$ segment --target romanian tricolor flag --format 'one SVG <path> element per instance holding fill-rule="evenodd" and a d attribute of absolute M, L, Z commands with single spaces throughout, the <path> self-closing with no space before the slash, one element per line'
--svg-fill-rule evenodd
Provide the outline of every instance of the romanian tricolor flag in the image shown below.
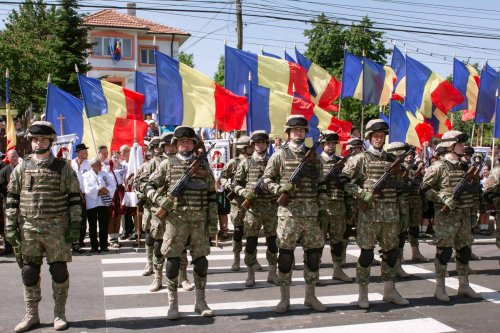
<path fill-rule="evenodd" d="M 445 133 L 453 129 L 451 122 L 447 115 L 448 112 L 444 112 L 440 110 L 435 107 L 433 107 L 432 116 L 431 118 L 425 118 L 425 122 L 432 126 L 432 127 L 434 131 L 434 135 L 439 138 Z"/>
<path fill-rule="evenodd" d="M 299 65 L 306 69 L 310 87 L 312 86 L 311 94 L 311 100 L 318 106 L 328 111 L 338 111 L 338 107 L 332 104 L 340 95 L 341 83 L 334 77 L 321 67 L 313 63 L 309 60 L 296 49 L 295 50 L 296 57 Z"/>
<path fill-rule="evenodd" d="M 195 127 L 201 127 L 216 128 L 223 131 L 240 130 L 243 124 L 248 108 L 248 103 L 245 97 L 238 96 L 219 86 L 205 75 L 182 63 L 155 50 L 156 71 L 158 95 L 158 109 L 160 125 L 185 125 Z"/>
<path fill-rule="evenodd" d="M 343 99 L 347 97 L 352 97 L 357 99 L 362 100 L 362 81 L 363 67 L 362 58 L 356 56 L 344 50 L 344 58 L 342 78 L 341 93 L 340 98 Z"/>
<path fill-rule="evenodd" d="M 500 104 L 499 91 L 497 91 L 496 94 L 495 113 L 494 132 L 494 138 L 500 138 Z"/>
<path fill-rule="evenodd" d="M 483 69 L 482 68 L 479 88 L 477 105 L 475 119 L 475 123 L 487 123 L 491 122 L 495 112 L 496 94 L 497 90 L 500 90 L 500 77 L 498 73 L 490 66 L 487 63 Z"/>
<path fill-rule="evenodd" d="M 396 82 L 394 83 L 393 94 L 393 99 L 398 100 L 403 100 L 406 95 L 406 66 L 405 57 L 401 51 L 395 46 L 394 47 L 391 63 L 391 67 L 394 71 L 396 75 Z"/>
<path fill-rule="evenodd" d="M 137 130 L 136 133 L 139 144 L 143 146 L 143 139 L 147 129 L 147 125 L 143 120 L 142 112 L 141 112 L 144 101 L 144 95 L 122 87 L 109 82 L 86 77 L 87 76 L 78 75 L 85 111 L 82 115 L 83 119 L 83 131 L 82 142 L 89 144 L 93 142 L 92 137 L 92 133 L 94 138 L 96 146 L 104 145 L 108 146 L 111 150 L 119 150 L 121 145 L 126 144 L 131 146 L 134 141 L 134 122 Z"/>
<path fill-rule="evenodd" d="M 479 75 L 477 71 L 473 66 L 464 63 L 458 59 L 454 58 L 453 77 L 453 85 L 464 97 L 464 101 L 456 106 L 452 109 L 453 112 L 460 111 L 464 110 L 471 114 L 475 113 L 477 102 L 479 87 Z"/>
<path fill-rule="evenodd" d="M 294 91 L 306 99 L 310 99 L 310 94 L 308 88 L 307 74 L 304 68 L 293 62 L 281 59 L 259 55 L 225 46 L 225 87 L 236 94 L 242 96 L 248 88 L 249 74 L 251 75 L 252 82 L 272 90 L 292 95 Z"/>
<path fill-rule="evenodd" d="M 6 124 L 6 137 L 7 143 L 6 148 L 6 152 L 10 150 L 15 149 L 17 140 L 16 135 L 16 131 L 13 119 L 10 108 L 10 82 L 9 71 L 10 70 L 6 69 Z"/>
<path fill-rule="evenodd" d="M 411 111 L 405 111 L 404 106 L 396 101 L 392 100 L 390 104 L 389 125 L 390 126 L 389 133 L 389 143 L 396 142 L 400 142 L 407 143 L 413 146 L 420 148 L 422 143 L 430 140 L 434 134 L 434 130 L 429 124 L 425 123 L 423 115 L 417 112 L 415 116 Z"/>
<path fill-rule="evenodd" d="M 139 71 L 135 71 L 135 91 L 144 95 L 144 103 L 142 107 L 142 114 L 157 114 L 157 97 L 156 76 L 151 74 L 145 73 Z"/>
<path fill-rule="evenodd" d="M 406 89 L 405 108 L 413 112 L 420 111 L 427 118 L 432 118 L 433 106 L 445 113 L 446 113 L 455 106 L 463 102 L 464 98 L 460 92 L 449 82 L 444 78 L 437 74 L 421 63 L 408 56 L 406 58 Z"/>

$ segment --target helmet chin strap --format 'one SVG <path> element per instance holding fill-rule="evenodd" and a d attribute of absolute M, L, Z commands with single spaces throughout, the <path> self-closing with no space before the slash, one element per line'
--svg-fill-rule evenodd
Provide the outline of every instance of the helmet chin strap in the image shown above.
<path fill-rule="evenodd" d="M 50 143 L 48 147 L 43 149 L 41 148 L 35 149 L 34 152 L 36 154 L 42 155 L 48 152 L 49 152 L 50 149 L 52 145 L 52 141 L 50 141 Z"/>

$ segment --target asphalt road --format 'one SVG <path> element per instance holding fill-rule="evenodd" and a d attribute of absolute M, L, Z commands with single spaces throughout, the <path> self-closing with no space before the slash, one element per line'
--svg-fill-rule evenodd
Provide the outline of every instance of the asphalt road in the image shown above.
<path fill-rule="evenodd" d="M 179 304 L 184 317 L 177 321 L 166 320 L 167 295 L 164 289 L 156 293 L 149 293 L 148 288 L 154 277 L 140 276 L 146 260 L 144 250 L 137 252 L 126 242 L 120 252 L 92 255 L 87 254 L 75 255 L 69 265 L 70 275 L 70 294 L 67 306 L 67 317 L 70 323 L 69 332 L 171 332 L 181 330 L 185 332 L 309 332 L 442 332 L 500 332 L 500 251 L 495 246 L 493 237 L 478 237 L 472 251 L 484 259 L 472 262 L 471 266 L 477 273 L 469 277 L 474 289 L 482 294 L 485 300 L 477 301 L 455 295 L 458 283 L 453 262 L 449 264 L 450 276 L 447 280 L 448 292 L 452 300 L 450 304 L 443 304 L 433 298 L 435 285 L 433 263 L 414 263 L 408 260 L 411 256 L 409 244 L 405 247 L 406 260 L 404 267 L 412 276 L 397 283 L 397 287 L 401 294 L 410 301 L 410 306 L 402 307 L 382 301 L 383 288 L 379 266 L 372 266 L 372 282 L 369 287 L 371 306 L 368 311 L 358 309 L 356 304 L 358 287 L 355 283 L 343 283 L 331 280 L 332 268 L 329 248 L 325 249 L 320 273 L 321 279 L 316 295 L 329 307 L 327 312 L 317 313 L 303 306 L 304 284 L 302 277 L 302 248 L 296 250 L 296 269 L 293 273 L 293 285 L 291 290 L 292 306 L 287 315 L 276 315 L 272 310 L 279 300 L 279 288 L 266 282 L 267 271 L 256 272 L 257 285 L 250 289 L 244 287 L 246 268 L 238 272 L 231 272 L 232 250 L 229 241 L 222 243 L 222 248 L 213 248 L 209 261 L 207 300 L 218 316 L 211 318 L 203 318 L 193 313 L 194 292 L 179 292 Z M 0 258 L 0 332 L 13 332 L 13 327 L 25 316 L 20 271 L 12 255 Z M 40 306 L 41 326 L 32 332 L 52 332 L 53 308 L 50 277 L 47 264 L 42 265 L 42 299 Z M 359 251 L 355 244 L 349 244 L 345 272 L 352 278 L 355 274 L 355 264 Z M 433 257 L 436 248 L 424 240 L 421 244 L 421 252 L 429 258 Z M 266 270 L 264 239 L 260 239 L 258 259 Z M 189 266 L 188 274 L 192 282 L 192 270 Z"/>

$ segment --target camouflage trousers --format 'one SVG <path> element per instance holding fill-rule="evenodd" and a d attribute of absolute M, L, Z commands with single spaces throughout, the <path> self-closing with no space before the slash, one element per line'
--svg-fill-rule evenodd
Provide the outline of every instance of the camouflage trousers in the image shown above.
<path fill-rule="evenodd" d="M 285 207 L 279 207 L 278 211 L 277 244 L 280 249 L 294 250 L 298 241 L 300 240 L 304 252 L 310 249 L 321 249 L 324 245 L 324 238 L 317 216 L 301 217 L 293 216 L 290 210 Z M 306 284 L 315 284 L 319 278 L 319 270 L 315 272 L 311 272 L 305 264 L 303 273 Z M 286 286 L 291 284 L 292 271 L 286 274 L 279 272 L 279 285 Z"/>
<path fill-rule="evenodd" d="M 441 211 L 442 205 L 436 205 L 435 212 L 436 212 L 435 223 L 435 228 L 436 246 L 437 250 L 435 262 L 436 275 L 439 277 L 443 277 L 446 275 L 447 265 L 444 265 L 436 258 L 440 255 L 444 248 L 454 248 L 456 252 L 456 258 L 460 259 L 460 249 L 471 246 L 473 241 L 473 237 L 470 230 L 471 226 L 470 222 L 471 210 L 470 208 L 458 208 L 445 215 Z M 469 265 L 462 264 L 459 260 L 456 260 L 457 275 L 467 275 L 469 270 Z"/>
<path fill-rule="evenodd" d="M 495 221 L 496 223 L 496 245 L 500 250 L 500 211 L 497 210 Z"/>
<path fill-rule="evenodd" d="M 33 286 L 24 286 L 24 292 L 23 294 L 25 303 L 39 303 L 41 300 L 41 294 L 40 280 Z M 52 281 L 52 285 L 53 297 L 56 302 L 61 301 L 66 301 L 68 295 L 69 287 L 69 277 L 65 282 L 59 283 Z"/>
<path fill-rule="evenodd" d="M 378 242 L 382 252 L 386 252 L 392 249 L 396 249 L 399 243 L 400 223 L 388 222 L 373 222 L 370 220 L 365 220 L 360 218 L 358 221 L 358 232 L 357 243 L 360 248 L 369 250 L 374 249 L 378 240 Z M 370 266 L 366 267 L 361 266 L 358 261 L 356 268 L 357 283 L 362 284 L 368 284 L 370 279 Z M 383 281 L 392 281 L 395 277 L 395 272 L 394 268 L 387 265 L 385 261 L 382 261 L 381 266 L 381 273 Z"/>
<path fill-rule="evenodd" d="M 345 207 L 344 202 L 339 202 L 333 201 L 329 203 L 327 211 L 320 211 L 318 216 L 318 220 L 325 239 L 328 235 L 331 250 L 332 258 L 333 262 L 340 263 L 342 262 L 342 254 L 338 255 L 334 254 L 334 247 L 338 245 L 343 243 L 343 238 L 346 228 Z"/>
<path fill-rule="evenodd" d="M 347 225 L 351 226 L 355 226 L 357 224 L 358 218 L 358 209 L 359 211 L 358 203 L 356 199 L 350 196 L 347 196 L 345 200 L 346 224 Z"/>
<path fill-rule="evenodd" d="M 409 215 L 409 228 L 419 228 L 422 221 L 423 215 L 423 204 L 421 196 L 410 196 Z M 409 239 L 411 246 L 418 246 L 419 244 L 417 238 L 410 234 L 409 235 Z"/>
<path fill-rule="evenodd" d="M 231 221 L 234 226 L 243 227 L 244 225 L 245 209 L 241 207 L 241 203 L 239 202 L 231 201 L 230 215 Z M 238 253 L 242 252 L 242 243 L 243 242 L 239 241 L 238 242 L 233 239 L 232 244 L 233 248 L 233 252 Z"/>
<path fill-rule="evenodd" d="M 141 225 L 143 230 L 150 230 L 151 226 L 151 217 L 152 215 L 151 210 L 151 206 L 148 204 L 144 206 L 142 217 Z"/>
<path fill-rule="evenodd" d="M 45 253 L 47 263 L 58 262 L 72 262 L 71 247 L 71 243 L 66 242 L 65 236 L 66 226 L 57 228 L 51 227 L 45 230 L 34 228 L 22 228 L 23 222 L 21 219 L 21 249 L 24 261 L 38 265 L 42 265 L 42 259 Z M 50 222 L 55 224 L 58 222 Z M 60 222 L 61 224 L 68 222 Z"/>
<path fill-rule="evenodd" d="M 276 213 L 277 215 L 277 208 L 275 204 L 269 201 L 264 202 L 262 201 L 255 201 L 250 209 L 246 212 L 244 220 L 244 233 L 246 238 L 251 237 L 258 237 L 260 229 L 263 228 L 266 239 L 270 237 L 276 236 L 277 224 Z M 251 253 L 248 252 L 248 247 L 245 250 L 245 263 L 248 267 L 254 265 L 257 259 L 257 249 Z M 269 249 L 272 244 L 267 244 L 268 248 L 266 252 L 266 259 L 270 265 L 277 265 L 277 253 L 272 253 Z"/>
<path fill-rule="evenodd" d="M 207 228 L 207 214 L 205 210 L 200 211 L 191 211 L 179 212 L 175 211 L 170 213 L 168 219 L 165 224 L 165 231 L 161 251 L 162 254 L 165 258 L 180 257 L 186 248 L 186 244 L 189 244 L 190 253 L 193 260 L 199 257 L 209 255 L 210 251 L 209 242 L 209 238 Z"/>

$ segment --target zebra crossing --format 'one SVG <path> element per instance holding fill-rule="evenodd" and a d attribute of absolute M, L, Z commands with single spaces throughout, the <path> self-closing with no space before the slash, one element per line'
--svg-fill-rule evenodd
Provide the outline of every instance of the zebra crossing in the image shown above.
<path fill-rule="evenodd" d="M 330 309 L 325 313 L 314 313 L 303 305 L 304 282 L 301 269 L 302 250 L 298 248 L 295 254 L 298 270 L 294 271 L 290 313 L 283 316 L 276 315 L 272 310 L 279 300 L 279 288 L 266 282 L 267 270 L 264 247 L 259 247 L 257 256 L 265 272 L 257 272 L 255 288 L 244 288 L 244 282 L 247 274 L 244 265 L 238 273 L 230 270 L 233 257 L 231 246 L 221 249 L 215 249 L 208 258 L 210 263 L 207 287 L 207 302 L 217 315 L 211 323 L 217 325 L 214 331 L 233 331 L 235 322 L 254 316 L 282 323 L 275 326 L 263 326 L 261 330 L 253 328 L 253 332 L 284 332 L 313 333 L 326 331 L 331 332 L 365 332 L 382 330 L 386 332 L 398 332 L 404 328 L 406 332 L 451 332 L 455 329 L 431 317 L 422 315 L 407 308 L 415 318 L 396 320 L 387 320 L 372 322 L 359 316 L 364 311 L 357 309 L 357 287 L 356 283 L 346 284 L 331 279 L 332 269 L 325 249 L 319 284 L 326 288 L 318 288 L 318 299 Z M 149 284 L 153 281 L 152 277 L 142 277 L 142 269 L 146 262 L 144 253 L 123 253 L 118 256 L 109 256 L 101 258 L 105 309 L 105 317 L 108 327 L 126 328 L 128 322 L 133 322 L 133 327 L 137 329 L 141 327 L 140 323 L 157 320 L 165 324 L 162 328 L 166 331 L 179 325 L 188 327 L 193 320 L 201 321 L 209 319 L 199 317 L 193 310 L 194 293 L 179 289 L 179 310 L 184 318 L 177 322 L 166 321 L 167 301 L 166 288 L 154 293 L 149 292 Z M 312 316 L 334 316 L 338 313 L 345 314 L 359 311 L 357 324 L 331 325 L 326 321 L 320 326 L 314 323 L 304 326 L 301 320 Z M 425 282 L 433 282 L 433 272 L 419 265 L 404 265 L 405 270 Z M 349 245 L 347 253 L 349 265 L 346 271 L 352 278 L 355 274 L 354 264 L 360 252 L 355 245 Z M 500 292 L 473 284 L 473 288 L 482 293 L 489 302 L 500 303 Z M 372 305 L 383 304 L 381 290 L 374 290 L 368 295 Z M 446 281 L 452 289 L 458 289 L 458 283 L 454 277 Z M 342 294 L 332 285 L 342 285 Z M 188 274 L 192 280 L 192 268 L 188 265 Z M 296 321 L 298 325 L 289 326 Z M 373 269 L 375 275 L 377 270 Z"/>

